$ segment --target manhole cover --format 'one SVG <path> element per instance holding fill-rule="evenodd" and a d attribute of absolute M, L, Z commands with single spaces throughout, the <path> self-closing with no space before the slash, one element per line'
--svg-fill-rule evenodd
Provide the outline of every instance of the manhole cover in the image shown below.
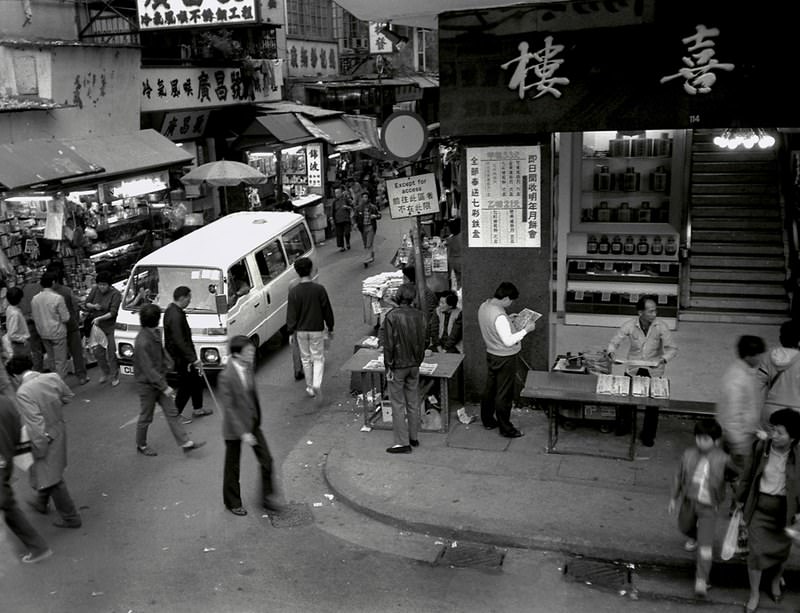
<path fill-rule="evenodd" d="M 279 514 L 268 512 L 269 519 L 272 525 L 278 528 L 295 527 L 313 524 L 314 520 L 311 510 L 306 503 L 295 503 L 285 505 L 283 511 Z"/>
<path fill-rule="evenodd" d="M 459 567 L 471 567 L 496 568 L 502 565 L 505 553 L 497 548 L 492 546 L 473 544 L 459 544 L 454 547 L 446 547 L 436 560 L 435 564 Z"/>
<path fill-rule="evenodd" d="M 564 576 L 571 580 L 588 584 L 598 587 L 617 591 L 628 588 L 631 583 L 631 570 L 623 563 L 576 558 L 567 561 L 564 566 Z"/>

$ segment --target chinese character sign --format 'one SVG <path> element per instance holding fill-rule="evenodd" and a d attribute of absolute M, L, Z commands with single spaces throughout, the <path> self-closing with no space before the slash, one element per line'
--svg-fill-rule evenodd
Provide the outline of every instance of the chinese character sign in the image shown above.
<path fill-rule="evenodd" d="M 322 187 L 322 167 L 323 163 L 322 152 L 322 147 L 320 143 L 311 143 L 306 145 L 307 159 L 307 174 L 309 187 Z"/>
<path fill-rule="evenodd" d="M 391 40 L 382 33 L 382 31 L 388 24 L 381 22 L 369 22 L 369 54 L 385 54 L 393 52 L 393 46 Z"/>
<path fill-rule="evenodd" d="M 541 205 L 541 151 L 539 146 L 523 146 L 519 147 L 480 147 L 467 149 L 467 205 L 463 230 L 468 233 L 469 247 L 541 247 L 540 223 Z"/>
<path fill-rule="evenodd" d="M 564 49 L 563 45 L 553 44 L 553 36 L 546 36 L 544 40 L 544 46 L 536 51 L 530 53 L 528 42 L 521 42 L 518 46 L 519 56 L 501 65 L 501 69 L 508 70 L 512 65 L 516 64 L 508 85 L 508 89 L 517 90 L 520 99 L 524 99 L 527 91 L 533 88 L 536 93 L 532 98 L 538 98 L 546 93 L 560 99 L 563 93 L 557 87 L 570 84 L 569 78 L 555 76 L 556 71 L 561 67 L 565 60 L 557 57 Z M 536 79 L 529 83 L 527 81 L 530 70 Z M 527 65 L 533 60 L 533 65 Z"/>
<path fill-rule="evenodd" d="M 677 73 L 660 78 L 662 84 L 677 78 L 683 78 L 683 89 L 690 95 L 707 94 L 712 91 L 712 87 L 717 80 L 716 71 L 720 70 L 729 72 L 734 70 L 734 64 L 721 62 L 715 58 L 715 38 L 720 37 L 720 30 L 716 28 L 709 28 L 702 24 L 695 26 L 696 34 L 683 38 L 681 42 L 687 46 L 688 55 L 683 57 L 682 61 L 685 66 L 679 69 Z"/>
<path fill-rule="evenodd" d="M 203 135 L 210 111 L 186 111 L 182 112 L 170 112 L 166 113 L 161 130 L 161 134 L 174 141 L 178 141 L 198 138 Z"/>
<path fill-rule="evenodd" d="M 400 179 L 386 180 L 386 185 L 390 208 L 390 215 L 392 219 L 412 217 L 437 213 L 439 212 L 438 195 L 434 174 L 428 173 Z"/>
<path fill-rule="evenodd" d="M 212 26 L 247 23 L 253 23 L 257 22 L 256 0 L 137 0 L 138 21 L 140 30 L 153 30 L 170 28 Z"/>

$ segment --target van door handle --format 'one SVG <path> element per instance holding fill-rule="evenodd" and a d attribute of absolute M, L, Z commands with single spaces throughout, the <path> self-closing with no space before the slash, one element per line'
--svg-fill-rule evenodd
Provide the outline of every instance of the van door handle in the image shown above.
<path fill-rule="evenodd" d="M 269 293 L 267 293 L 267 300 L 268 304 L 271 304 L 271 298 Z"/>
<path fill-rule="evenodd" d="M 233 325 L 236 321 L 237 320 L 229 320 L 228 323 L 229 325 Z"/>
<path fill-rule="evenodd" d="M 254 308 L 256 308 L 260 306 L 260 303 L 255 303 L 254 306 Z"/>

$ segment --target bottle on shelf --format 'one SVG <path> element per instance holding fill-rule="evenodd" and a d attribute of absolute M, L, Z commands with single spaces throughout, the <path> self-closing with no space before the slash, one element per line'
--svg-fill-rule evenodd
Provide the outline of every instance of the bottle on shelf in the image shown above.
<path fill-rule="evenodd" d="M 625 242 L 623 246 L 623 253 L 626 255 L 632 255 L 636 254 L 636 245 L 633 236 L 626 236 Z"/>
<path fill-rule="evenodd" d="M 649 223 L 652 221 L 651 214 L 650 205 L 649 201 L 642 201 L 640 209 L 638 211 L 638 223 Z"/>
<path fill-rule="evenodd" d="M 669 256 L 674 256 L 677 252 L 677 248 L 678 248 L 676 239 L 674 236 L 670 236 L 667 240 L 665 247 L 665 254 Z"/>
<path fill-rule="evenodd" d="M 652 255 L 662 255 L 664 251 L 664 247 L 661 236 L 654 236 L 653 243 L 651 247 L 651 251 Z"/>
<path fill-rule="evenodd" d="M 598 243 L 596 235 L 588 235 L 586 248 L 587 254 L 596 254 L 598 251 Z"/>
<path fill-rule="evenodd" d="M 665 166 L 658 166 L 654 171 L 650 173 L 650 190 L 656 192 L 667 192 L 667 172 Z"/>
<path fill-rule="evenodd" d="M 608 254 L 610 251 L 610 244 L 607 236 L 602 234 L 600 241 L 598 245 L 598 254 Z"/>
<path fill-rule="evenodd" d="M 622 254 L 623 250 L 623 245 L 620 236 L 615 236 L 611 243 L 610 250 L 611 254 L 618 255 Z"/>
<path fill-rule="evenodd" d="M 581 211 L 581 222 L 591 222 L 595 221 L 595 207 L 583 207 Z"/>
<path fill-rule="evenodd" d="M 611 222 L 610 213 L 607 201 L 600 201 L 597 213 L 597 222 Z"/>
<path fill-rule="evenodd" d="M 594 185 L 596 191 L 611 191 L 611 174 L 608 166 L 600 166 L 598 171 L 594 174 Z"/>
<path fill-rule="evenodd" d="M 640 187 L 640 173 L 636 171 L 634 167 L 630 166 L 626 168 L 623 180 L 623 191 L 630 192 L 639 191 Z"/>
<path fill-rule="evenodd" d="M 641 236 L 637 245 L 636 251 L 638 255 L 647 255 L 649 252 L 649 244 L 645 236 Z"/>
<path fill-rule="evenodd" d="M 631 157 L 643 157 L 647 156 L 648 150 L 648 139 L 644 138 L 633 138 L 631 141 Z"/>
<path fill-rule="evenodd" d="M 617 212 L 618 222 L 623 223 L 629 223 L 631 220 L 631 212 L 630 207 L 628 202 L 622 202 Z"/>

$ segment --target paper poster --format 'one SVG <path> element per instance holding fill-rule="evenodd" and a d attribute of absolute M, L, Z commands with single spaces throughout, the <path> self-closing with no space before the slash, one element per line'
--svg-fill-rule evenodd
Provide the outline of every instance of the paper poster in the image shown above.
<path fill-rule="evenodd" d="M 44 234 L 44 239 L 55 240 L 61 240 L 63 235 L 64 217 L 64 201 L 55 199 L 47 201 L 46 220 Z"/>
<path fill-rule="evenodd" d="M 467 227 L 470 247 L 541 247 L 540 223 L 541 203 L 541 151 L 539 146 L 517 146 L 513 147 L 481 147 L 467 148 L 468 200 Z"/>

